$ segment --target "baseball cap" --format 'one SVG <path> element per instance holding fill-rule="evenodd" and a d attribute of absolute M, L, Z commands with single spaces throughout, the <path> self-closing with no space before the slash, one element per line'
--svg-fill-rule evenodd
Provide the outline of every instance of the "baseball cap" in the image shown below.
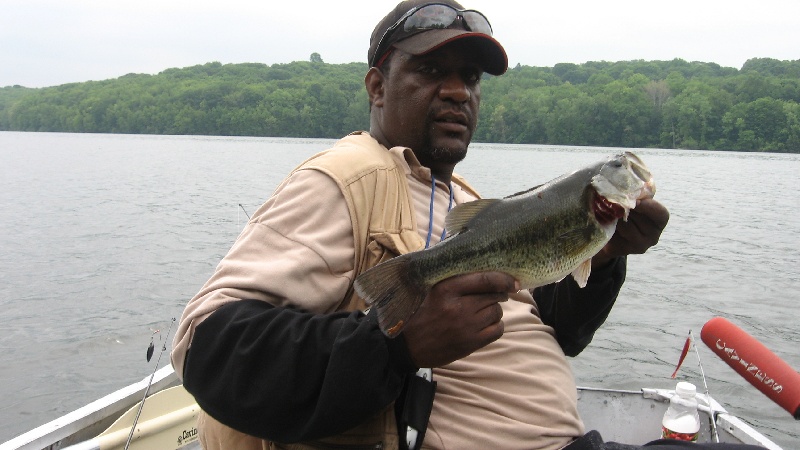
<path fill-rule="evenodd" d="M 506 52 L 500 43 L 492 37 L 489 22 L 481 13 L 473 10 L 466 10 L 457 2 L 453 0 L 434 1 L 426 0 L 404 0 L 380 21 L 372 32 L 368 54 L 368 61 L 371 66 L 378 66 L 393 47 L 413 55 L 423 55 L 457 40 L 463 40 L 473 46 L 483 66 L 484 71 L 493 75 L 501 75 L 507 70 L 508 62 Z M 453 19 L 451 23 L 440 23 L 411 27 L 407 24 L 418 11 L 420 16 L 425 16 L 424 11 L 420 11 L 424 7 L 430 10 L 436 9 L 451 12 L 446 16 Z M 444 8 L 428 8 L 429 5 L 444 5 Z M 434 15 L 433 20 L 443 20 L 441 15 Z"/>

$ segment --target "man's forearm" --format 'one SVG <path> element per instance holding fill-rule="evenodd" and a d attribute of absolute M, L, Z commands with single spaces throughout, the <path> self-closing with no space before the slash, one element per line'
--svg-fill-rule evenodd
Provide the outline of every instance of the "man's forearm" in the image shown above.
<path fill-rule="evenodd" d="M 580 288 L 570 276 L 559 282 L 534 289 L 532 293 L 538 306 L 542 321 L 554 328 L 557 340 L 567 356 L 576 356 L 590 343 L 596 330 L 604 323 L 612 308 L 625 278 L 626 270 L 626 257 L 618 257 L 607 266 L 592 272 L 586 287 Z"/>
<path fill-rule="evenodd" d="M 382 410 L 400 395 L 405 377 L 416 370 L 401 339 L 389 340 L 380 332 L 375 318 L 358 312 L 317 315 L 285 308 L 276 308 L 264 302 L 253 300 L 241 300 L 224 306 L 213 313 L 196 328 L 184 370 L 184 385 L 206 412 L 219 421 L 242 432 L 277 442 L 296 442 L 333 435 L 353 427 Z"/>

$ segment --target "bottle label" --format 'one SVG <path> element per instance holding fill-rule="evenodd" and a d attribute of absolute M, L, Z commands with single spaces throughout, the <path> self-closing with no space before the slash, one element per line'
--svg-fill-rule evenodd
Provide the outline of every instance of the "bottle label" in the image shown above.
<path fill-rule="evenodd" d="M 662 425 L 662 438 L 667 439 L 671 439 L 675 440 L 696 442 L 698 438 L 698 432 L 692 433 L 681 433 L 672 431 Z"/>

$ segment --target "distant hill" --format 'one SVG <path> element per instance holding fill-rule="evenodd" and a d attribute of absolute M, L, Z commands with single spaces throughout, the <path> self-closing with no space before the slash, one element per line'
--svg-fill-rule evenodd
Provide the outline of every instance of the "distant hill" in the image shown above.
<path fill-rule="evenodd" d="M 782 61 L 766 58 L 749 59 L 740 70 L 715 64 L 680 60 L 656 61 L 589 62 L 582 64 L 557 64 L 552 67 L 516 66 L 500 77 L 487 76 L 482 82 L 481 120 L 474 140 L 483 142 L 706 149 L 787 152 L 800 152 L 800 61 Z M 368 103 L 362 80 L 368 68 L 364 63 L 328 64 L 319 60 L 272 65 L 211 63 L 179 69 L 168 69 L 156 75 L 129 74 L 115 79 L 32 89 L 17 86 L 0 88 L 0 130 L 99 133 L 232 135 L 336 138 L 369 126 Z"/>

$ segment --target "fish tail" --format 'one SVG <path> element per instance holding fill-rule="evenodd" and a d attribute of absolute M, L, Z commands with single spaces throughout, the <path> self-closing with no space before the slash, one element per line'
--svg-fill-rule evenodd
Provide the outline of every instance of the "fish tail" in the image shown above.
<path fill-rule="evenodd" d="M 357 277 L 354 283 L 355 292 L 368 304 L 377 311 L 380 328 L 385 335 L 392 338 L 400 333 L 410 318 L 423 302 L 429 290 L 422 278 L 415 274 L 410 265 L 410 258 L 401 256 L 382 263 L 366 271 Z"/>

